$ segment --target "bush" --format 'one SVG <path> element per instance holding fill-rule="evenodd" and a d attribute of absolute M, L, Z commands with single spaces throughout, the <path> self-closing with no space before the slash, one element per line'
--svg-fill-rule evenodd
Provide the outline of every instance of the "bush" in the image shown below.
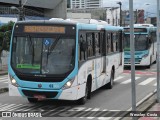
<path fill-rule="evenodd" d="M 15 22 L 10 21 L 9 23 L 4 25 L 0 27 L 0 57 L 2 52 L 4 50 L 9 51 L 10 42 L 11 34 L 14 23 Z M 5 40 L 4 42 L 4 37 L 6 34 Z M 6 42 L 5 44 L 3 43 Z"/>

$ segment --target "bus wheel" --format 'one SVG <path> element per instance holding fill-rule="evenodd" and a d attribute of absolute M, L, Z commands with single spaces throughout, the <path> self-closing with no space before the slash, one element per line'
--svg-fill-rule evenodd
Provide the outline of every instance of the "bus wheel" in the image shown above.
<path fill-rule="evenodd" d="M 34 103 L 38 102 L 38 99 L 36 98 L 28 98 L 28 100 L 30 103 Z"/>
<path fill-rule="evenodd" d="M 79 99 L 78 102 L 79 105 L 84 105 L 86 103 L 89 93 L 89 89 L 88 82 L 86 83 L 85 96 Z"/>
<path fill-rule="evenodd" d="M 106 83 L 106 88 L 108 89 L 112 89 L 113 85 L 114 77 L 114 72 L 112 68 L 111 74 L 110 81 L 107 85 Z"/>

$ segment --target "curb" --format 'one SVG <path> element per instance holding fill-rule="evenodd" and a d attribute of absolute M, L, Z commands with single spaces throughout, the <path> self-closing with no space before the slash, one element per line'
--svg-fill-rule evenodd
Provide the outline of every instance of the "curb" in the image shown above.
<path fill-rule="evenodd" d="M 149 110 L 156 102 L 156 98 L 155 93 L 156 95 L 157 90 L 155 90 L 152 92 L 147 96 L 136 104 L 137 111 L 143 111 L 144 113 L 148 111 L 146 110 Z M 130 112 L 132 111 L 132 108 L 131 108 L 127 110 L 127 113 L 122 115 L 124 117 L 119 117 L 119 120 L 132 120 L 132 117 L 128 117 L 130 116 Z M 139 118 L 141 117 L 136 117 Z"/>
<path fill-rule="evenodd" d="M 7 88 L 0 88 L 0 94 L 7 92 L 8 92 L 9 89 Z"/>

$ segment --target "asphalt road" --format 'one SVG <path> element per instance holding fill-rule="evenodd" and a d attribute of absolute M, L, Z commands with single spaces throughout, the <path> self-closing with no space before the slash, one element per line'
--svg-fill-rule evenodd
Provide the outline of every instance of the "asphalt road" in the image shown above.
<path fill-rule="evenodd" d="M 27 98 L 17 97 L 9 97 L 7 93 L 0 94 L 0 111 L 31 111 L 45 112 L 44 114 L 49 117 L 38 118 L 33 118 L 35 120 L 47 120 L 54 119 L 48 116 L 54 113 L 55 117 L 54 120 L 70 120 L 75 119 L 80 120 L 84 119 L 103 120 L 108 120 L 115 119 L 113 116 L 117 114 L 117 112 L 111 112 L 114 111 L 125 111 L 131 108 L 131 87 L 130 72 L 129 68 L 125 68 L 124 73 L 115 79 L 114 85 L 113 89 L 109 90 L 106 90 L 101 88 L 93 93 L 91 99 L 87 101 L 88 102 L 84 105 L 77 105 L 76 102 L 70 101 L 61 101 L 49 100 L 41 102 L 39 102 L 36 104 L 31 104 L 25 99 Z M 136 68 L 136 97 L 137 103 L 139 102 L 156 89 L 156 64 L 153 64 L 150 69 L 147 69 L 143 67 L 140 67 Z M 106 113 L 109 117 L 108 118 L 98 117 L 89 117 L 87 115 L 88 111 L 99 111 L 101 112 L 106 111 Z M 72 116 L 73 111 L 81 111 L 79 110 L 84 111 L 81 116 L 86 116 L 88 117 L 79 117 L 81 112 L 77 112 L 73 115 L 76 117 L 66 117 L 68 116 Z M 66 113 L 66 111 L 61 111 L 63 110 L 67 110 L 71 111 L 70 113 Z M 3 120 L 8 120 L 9 118 L 5 119 L 4 117 Z M 19 120 L 16 117 L 15 120 Z M 28 119 L 32 120 L 32 118 Z M 4 77 L 5 79 L 5 76 L 0 77 Z M 14 120 L 13 117 L 12 120 Z"/>

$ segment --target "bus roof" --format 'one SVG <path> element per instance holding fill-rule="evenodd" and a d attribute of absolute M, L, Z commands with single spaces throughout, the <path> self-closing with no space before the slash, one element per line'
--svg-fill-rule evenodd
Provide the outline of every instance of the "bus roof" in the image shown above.
<path fill-rule="evenodd" d="M 55 24 L 59 25 L 57 24 L 66 25 L 77 25 L 79 29 L 90 30 L 103 30 L 116 31 L 123 30 L 123 28 L 118 26 L 113 26 L 109 25 L 103 21 L 95 22 L 93 19 L 91 23 L 88 23 L 86 19 L 86 21 L 84 20 L 86 22 L 81 22 L 68 20 L 58 19 L 53 19 L 53 18 L 50 20 L 35 20 L 23 21 L 19 21 L 15 24 L 38 24 L 36 25 L 41 24 Z"/>
<path fill-rule="evenodd" d="M 49 20 L 29 20 L 27 21 L 19 21 L 15 23 L 20 24 L 56 24 L 69 25 L 77 25 L 74 23 L 62 20 L 51 20 L 53 21 Z"/>

